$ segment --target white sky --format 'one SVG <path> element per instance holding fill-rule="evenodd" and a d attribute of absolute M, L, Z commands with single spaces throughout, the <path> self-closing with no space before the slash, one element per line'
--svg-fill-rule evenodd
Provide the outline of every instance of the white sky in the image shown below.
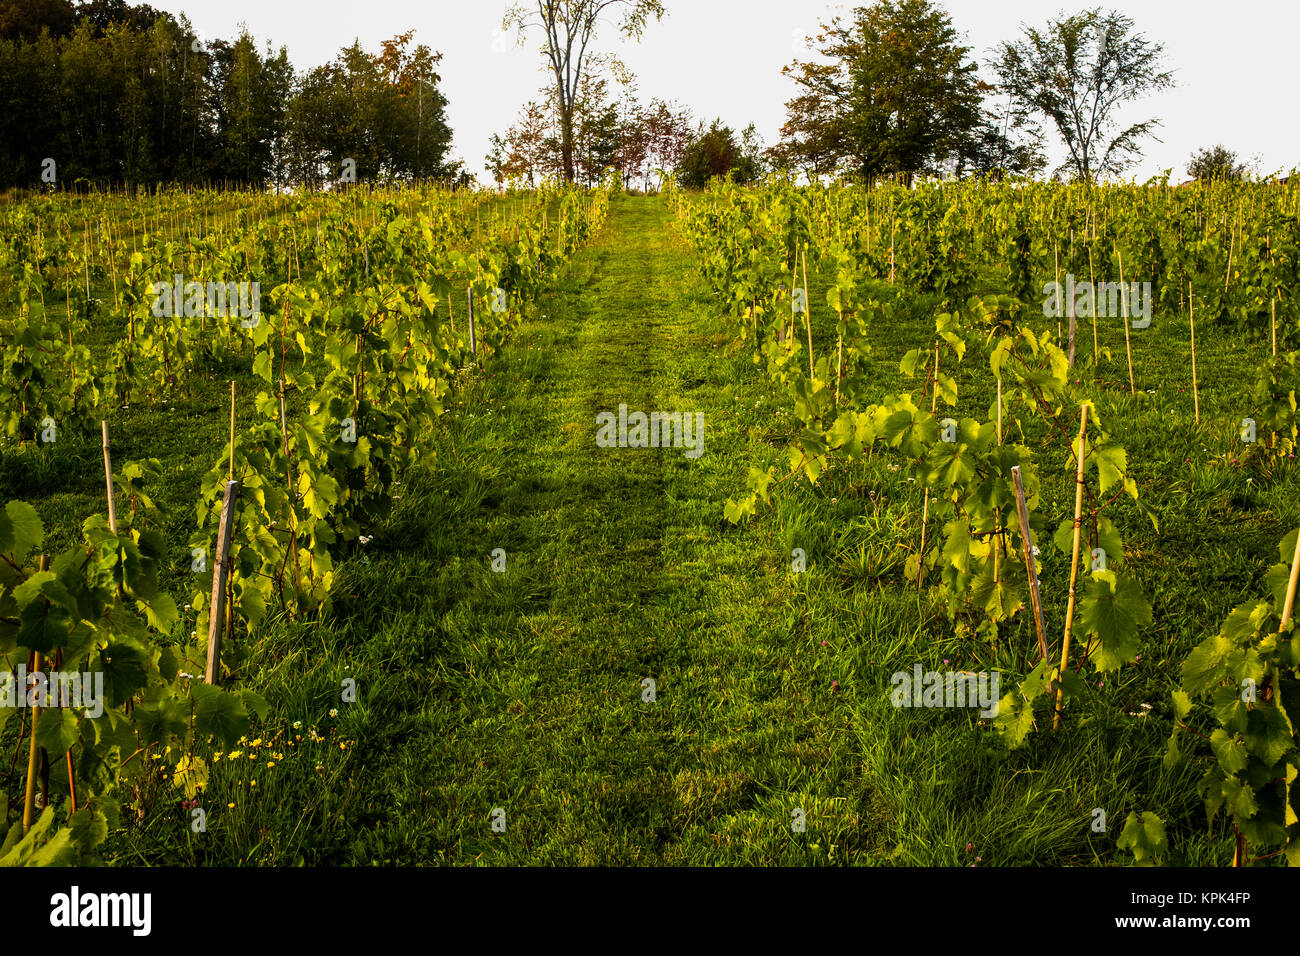
<path fill-rule="evenodd" d="M 1083 0 L 1068 5 L 1050 0 L 948 0 L 943 4 L 990 79 L 986 64 L 996 43 L 1017 36 L 1021 22 L 1039 25 L 1063 8 L 1071 13 L 1097 3 L 1132 16 L 1138 30 L 1165 46 L 1165 57 L 1178 82 L 1177 88 L 1154 96 L 1128 114 L 1133 121 L 1152 115 L 1162 118 L 1161 143 L 1148 141 L 1144 160 L 1129 173 L 1140 180 L 1172 167 L 1176 182 L 1185 179 L 1185 161 L 1195 148 L 1222 142 L 1247 160 L 1257 156 L 1263 173 L 1300 165 L 1300 135 L 1296 131 L 1295 38 L 1300 31 L 1300 4 L 1292 0 L 1238 0 L 1230 5 L 1206 0 Z M 504 131 L 544 80 L 538 35 L 521 47 L 500 29 L 507 0 L 148 0 L 156 8 L 187 16 L 201 36 L 232 38 L 244 22 L 260 44 L 286 45 L 296 70 L 322 64 L 357 37 L 373 53 L 382 40 L 414 28 L 415 40 L 445 54 L 440 69 L 454 136 L 453 151 L 480 180 L 491 133 Z M 640 44 L 623 43 L 608 29 L 599 49 L 617 53 L 639 78 L 640 97 L 679 100 L 701 118 L 718 116 L 738 131 L 753 120 L 767 145 L 776 142 L 793 86 L 780 69 L 803 52 L 801 40 L 829 10 L 857 5 L 809 0 L 665 0 L 668 16 L 648 28 Z M 1053 131 L 1047 131 L 1053 165 L 1062 157 Z"/>

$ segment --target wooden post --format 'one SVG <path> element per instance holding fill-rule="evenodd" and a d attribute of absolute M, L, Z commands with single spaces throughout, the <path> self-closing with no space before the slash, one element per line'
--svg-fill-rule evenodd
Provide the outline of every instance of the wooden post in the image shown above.
<path fill-rule="evenodd" d="M 1122 252 L 1116 246 L 1116 251 L 1118 258 L 1120 274 L 1120 293 L 1126 344 L 1126 350 L 1130 379 L 1131 395 L 1135 394 L 1135 389 L 1133 367 L 1131 351 L 1128 309 L 1128 297 L 1125 284 L 1122 260 Z M 1094 286 L 1094 297 L 1096 295 Z"/>
<path fill-rule="evenodd" d="M 232 379 L 230 391 L 229 462 L 229 467 L 228 480 L 233 480 L 234 466 L 235 434 L 235 416 L 236 384 Z"/>
<path fill-rule="evenodd" d="M 467 288 L 468 320 L 471 351 L 472 356 L 476 358 L 477 354 L 476 341 L 476 329 L 474 313 L 474 299 L 472 285 Z"/>
<path fill-rule="evenodd" d="M 1092 306 L 1091 310 L 1092 316 L 1094 347 L 1094 378 L 1099 364 L 1098 330 L 1097 323 L 1097 303 L 1095 273 L 1092 248 L 1090 244 L 1089 249 L 1090 281 L 1090 286 L 1092 297 Z"/>
<path fill-rule="evenodd" d="M 1067 605 L 1060 669 L 1063 674 L 1067 666 L 1071 639 L 1072 618 L 1076 600 L 1076 592 L 1082 524 L 1081 518 L 1084 484 L 1086 428 L 1088 412 L 1088 405 L 1082 405 L 1076 477 L 1076 498 L 1074 519 L 1070 586 Z M 1058 728 L 1063 704 L 1063 686 L 1058 686 L 1058 690 L 1053 721 L 1053 729 Z"/>
<path fill-rule="evenodd" d="M 917 584 L 919 590 L 922 586 L 924 575 L 924 560 L 928 519 L 928 511 L 929 489 L 925 488 L 923 516 L 920 551 L 918 557 L 918 579 Z M 937 409 L 937 396 L 940 354 L 940 346 L 936 340 L 935 347 L 935 356 L 934 379 L 932 393 L 931 415 L 934 415 Z"/>
<path fill-rule="evenodd" d="M 280 381 L 279 400 L 280 419 L 282 438 L 282 448 L 284 456 L 288 458 L 287 433 L 287 421 L 284 382 Z"/>
<path fill-rule="evenodd" d="M 227 583 L 231 566 L 231 547 L 235 518 L 235 504 L 239 496 L 240 482 L 231 480 L 226 483 L 224 500 L 221 516 L 209 614 L 208 654 L 205 679 L 208 684 L 216 684 L 219 675 L 221 643 L 226 623 Z"/>
<path fill-rule="evenodd" d="M 31 733 L 23 815 L 23 834 L 26 834 L 33 824 L 35 814 L 34 810 L 35 786 L 38 763 L 39 751 L 36 738 L 36 727 L 40 710 L 39 706 L 32 706 L 31 711 Z M 42 667 L 42 657 L 40 653 L 35 653 L 33 659 L 33 671 L 39 671 Z"/>
<path fill-rule="evenodd" d="M 1272 350 L 1273 357 L 1276 358 L 1277 354 L 1276 319 L 1276 296 L 1270 300 L 1271 326 Z"/>
<path fill-rule="evenodd" d="M 1033 542 L 1020 467 L 1015 465 L 1011 471 L 1017 506 L 1017 510 L 1024 546 L 1024 553 L 1030 591 L 1031 601 L 1042 660 L 1046 661 L 1048 657 L 1042 608 L 1036 567 L 1033 554 Z"/>
<path fill-rule="evenodd" d="M 1290 621 L 1293 612 L 1297 590 L 1297 584 L 1300 579 L 1300 535 L 1298 535 L 1297 542 L 1292 564 L 1281 620 L 1280 633 L 1285 630 Z"/>
<path fill-rule="evenodd" d="M 1193 284 L 1189 279 L 1189 310 L 1191 338 L 1192 372 L 1194 396 L 1195 422 L 1199 425 L 1199 394 L 1197 372 L 1195 340 L 1194 305 Z"/>
<path fill-rule="evenodd" d="M 23 815 L 23 833 L 26 834 L 34 822 L 35 812 L 35 782 L 41 750 L 38 746 L 36 730 L 40 711 L 39 706 L 32 706 L 31 711 L 31 733 Z M 40 672 L 43 666 L 42 655 L 36 651 L 33 655 L 33 673 Z M 39 563 L 39 571 L 47 571 L 49 567 L 49 558 L 43 554 Z M 42 795 L 48 805 L 48 791 Z M 22 693 L 26 694 L 26 688 L 19 688 Z"/>
<path fill-rule="evenodd" d="M 802 251 L 802 269 L 805 311 L 805 320 L 807 332 L 809 356 L 809 381 L 815 381 L 815 369 L 812 334 L 811 329 L 811 301 L 808 294 L 808 288 L 806 264 L 806 244 Z"/>
<path fill-rule="evenodd" d="M 101 423 L 103 455 L 107 490 L 108 516 L 110 530 L 116 535 L 117 530 L 111 460 L 109 434 L 107 422 L 102 419 Z"/>

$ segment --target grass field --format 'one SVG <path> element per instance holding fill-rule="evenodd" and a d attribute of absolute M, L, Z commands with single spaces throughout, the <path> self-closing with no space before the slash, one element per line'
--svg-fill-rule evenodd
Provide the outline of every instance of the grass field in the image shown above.
<path fill-rule="evenodd" d="M 1158 533 L 1135 509 L 1119 510 L 1130 562 L 1155 608 L 1139 662 L 1076 703 L 1067 728 L 1010 753 L 976 713 L 893 708 L 888 677 L 915 665 L 1024 673 L 1035 645 L 1025 614 L 992 645 L 955 634 L 938 604 L 903 579 L 903 564 L 920 539 L 920 491 L 884 456 L 829 473 L 815 486 L 786 484 L 754 523 L 733 528 L 721 508 L 765 449 L 784 445 L 783 400 L 744 348 L 733 344 L 662 199 L 617 196 L 602 232 L 484 374 L 466 378 L 402 490 L 394 516 L 345 562 L 332 612 L 318 623 L 275 621 L 254 646 L 236 643 L 229 661 L 236 684 L 254 688 L 272 703 L 272 715 L 239 750 L 217 759 L 202 803 L 211 810 L 207 835 L 192 836 L 176 791 L 160 777 L 135 795 L 138 816 L 110 838 L 108 858 L 127 864 L 756 864 L 1093 865 L 1125 862 L 1114 841 L 1128 811 L 1154 810 L 1167 822 L 1173 864 L 1221 864 L 1232 858 L 1232 835 L 1209 831 L 1191 767 L 1169 772 L 1160 765 L 1172 718 L 1169 694 L 1186 653 L 1262 584 L 1280 539 L 1300 522 L 1293 465 L 1268 473 L 1234 463 L 1234 440 L 1265 345 L 1197 329 L 1202 425 L 1193 424 L 1187 321 L 1170 316 L 1133 338 L 1138 395 L 1129 397 L 1122 325 L 1101 329 L 1114 356 L 1096 386 L 1098 409 L 1129 453 L 1130 472 L 1161 519 Z M 156 496 L 179 555 L 193 528 L 192 501 L 226 429 L 229 378 L 248 384 L 248 369 L 233 363 L 185 401 L 124 411 L 113 424 L 115 459 L 160 458 L 166 482 Z M 52 450 L 0 456 L 0 498 L 32 501 L 57 545 L 73 541 L 83 517 L 104 507 L 98 442 L 70 440 Z M 706 451 L 601 449 L 593 443 L 596 415 L 619 408 L 703 412 Z M 881 394 L 906 388 L 897 361 L 932 333 L 925 322 L 874 331 L 871 364 Z M 1074 492 L 1062 448 L 1038 451 L 1050 526 L 1071 514 Z M 1048 632 L 1061 631 L 1069 559 L 1044 547 Z M 981 414 L 993 400 L 982 375 L 962 369 L 962 401 Z M 808 572 L 791 573 L 792 549 L 807 551 Z M 357 681 L 357 703 L 339 702 L 345 679 Z M 1093 832 L 1094 809 L 1105 810 L 1110 830 Z M 796 808 L 806 816 L 806 833 L 791 832 Z M 491 570 L 496 548 L 505 551 L 505 572 Z M 491 813 L 505 811 L 505 832 L 494 832 Z M 1081 354 L 1091 349 L 1091 330 L 1081 325 Z M 826 301 L 813 275 L 811 302 Z"/>

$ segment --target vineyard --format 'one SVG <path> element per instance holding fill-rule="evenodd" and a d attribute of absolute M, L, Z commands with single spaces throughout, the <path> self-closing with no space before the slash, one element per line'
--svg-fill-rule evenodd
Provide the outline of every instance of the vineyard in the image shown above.
<path fill-rule="evenodd" d="M 34 690 L 27 705 L 0 706 L 0 864 L 744 863 L 945 865 L 1300 865 L 1300 749 L 1290 711 L 1300 673 L 1292 638 L 1300 561 L 1296 397 L 1300 369 L 1300 188 L 1256 183 L 1104 186 L 983 182 L 809 186 L 778 180 L 643 197 L 571 187 L 496 193 L 416 187 L 297 196 L 195 191 L 41 196 L 1 205 L 0 671 L 73 673 L 104 692 L 84 708 Z M 696 452 L 627 439 L 628 408 L 698 419 Z M 597 423 L 623 415 L 618 448 L 602 442 Z"/>

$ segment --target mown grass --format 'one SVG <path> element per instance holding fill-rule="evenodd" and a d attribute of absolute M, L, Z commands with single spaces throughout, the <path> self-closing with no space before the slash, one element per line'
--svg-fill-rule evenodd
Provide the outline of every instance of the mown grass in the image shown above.
<path fill-rule="evenodd" d="M 1094 391 L 1102 417 L 1126 448 L 1144 499 L 1161 513 L 1158 533 L 1131 506 L 1117 512 L 1133 568 L 1156 609 L 1140 660 L 1073 706 L 1061 732 L 1036 731 L 1024 749 L 1009 753 L 978 714 L 891 707 L 889 675 L 909 668 L 1025 671 L 1035 643 L 1023 619 L 990 645 L 956 633 L 932 597 L 903 581 L 903 564 L 920 542 L 920 492 L 888 455 L 828 473 L 816 487 L 785 483 L 754 523 L 734 528 L 722 519 L 722 502 L 741 490 L 747 468 L 789 433 L 786 399 L 731 337 L 658 199 L 616 199 L 606 228 L 483 375 L 466 380 L 403 487 L 394 515 L 365 549 L 345 560 L 332 613 L 320 622 L 273 621 L 255 638 L 234 641 L 235 679 L 269 699 L 273 713 L 235 760 L 219 759 L 201 805 L 209 810 L 208 833 L 192 835 L 180 795 L 158 776 L 138 794 L 110 848 L 115 862 L 163 864 L 719 864 L 1086 865 L 1122 862 L 1114 841 L 1129 810 L 1154 810 L 1168 821 L 1174 864 L 1225 864 L 1231 841 L 1207 830 L 1192 767 L 1167 772 L 1160 763 L 1172 720 L 1168 698 L 1185 653 L 1238 603 L 1259 592 L 1279 539 L 1299 521 L 1292 468 L 1266 477 L 1231 464 L 1232 438 L 1264 347 L 1198 328 L 1202 427 L 1193 426 L 1184 321 L 1160 318 L 1134 343 L 1140 396 L 1128 397 L 1122 326 L 1102 330 L 1115 355 Z M 135 409 L 114 428 L 117 457 L 162 457 L 169 471 L 160 499 L 177 509 L 165 532 L 181 546 L 189 537 L 199 478 L 225 436 L 228 395 L 218 376 L 185 407 Z M 69 540 L 84 515 L 103 509 L 98 443 L 72 441 L 0 459 L 0 497 L 32 500 L 55 535 Z M 706 454 L 595 447 L 595 414 L 623 403 L 634 409 L 704 412 Z M 870 369 L 882 394 L 915 386 L 897 373 L 899 357 L 932 339 L 925 317 L 872 331 Z M 1052 527 L 1074 504 L 1064 453 L 1034 432 Z M 1069 560 L 1044 549 L 1048 629 L 1060 633 Z M 961 414 L 983 417 L 993 398 L 990 374 L 970 361 L 961 371 Z M 808 572 L 791 573 L 793 548 L 808 552 Z M 357 680 L 358 702 L 339 701 L 345 679 Z M 1092 832 L 1093 809 L 1106 810 L 1109 832 Z M 805 811 L 807 832 L 791 832 L 793 809 Z M 492 809 L 506 811 L 505 833 L 492 831 Z M 506 551 L 506 571 L 491 571 L 493 549 Z M 815 275 L 812 303 L 825 302 Z"/>

